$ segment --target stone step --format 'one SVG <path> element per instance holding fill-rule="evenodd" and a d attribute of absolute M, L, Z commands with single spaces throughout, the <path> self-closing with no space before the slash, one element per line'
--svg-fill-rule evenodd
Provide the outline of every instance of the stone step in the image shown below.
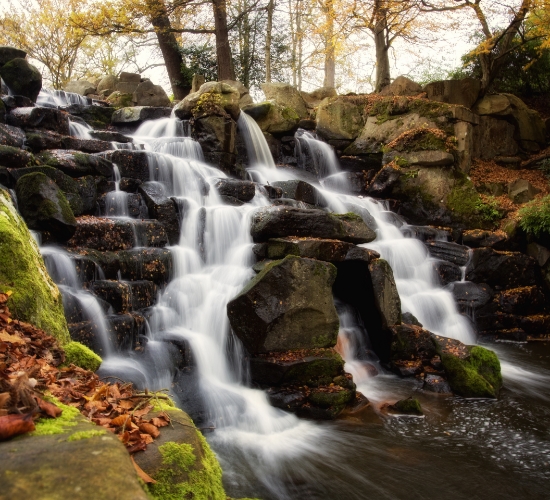
<path fill-rule="evenodd" d="M 427 241 L 426 245 L 429 252 L 432 257 L 450 262 L 458 266 L 465 266 L 469 261 L 469 248 L 463 245 L 447 241 Z"/>
<path fill-rule="evenodd" d="M 75 150 L 55 149 L 46 151 L 38 155 L 38 159 L 44 164 L 58 169 L 72 177 L 80 177 L 88 175 L 99 175 L 109 178 L 113 178 L 113 166 L 111 162 L 106 159 L 96 155 L 92 155 Z"/>
<path fill-rule="evenodd" d="M 58 109 L 42 107 L 17 107 L 10 112 L 6 117 L 7 124 L 24 129 L 34 129 L 38 128 L 42 129 L 51 130 L 60 134 L 68 136 L 70 134 L 69 127 L 69 113 Z"/>
<path fill-rule="evenodd" d="M 129 250 L 134 247 L 164 247 L 168 242 L 167 234 L 162 224 L 155 220 L 111 219 L 85 216 L 78 218 L 76 232 L 68 243 L 68 247 L 85 247 L 103 251 Z"/>
<path fill-rule="evenodd" d="M 45 150 L 66 149 L 75 150 L 87 153 L 97 153 L 111 149 L 111 142 L 95 139 L 83 139 L 70 136 L 62 135 L 52 131 L 31 129 L 26 131 L 26 140 L 25 144 L 30 148 L 33 153 L 39 153 Z"/>
<path fill-rule="evenodd" d="M 152 306 L 156 301 L 158 289 L 154 283 L 146 280 L 132 281 L 98 280 L 90 284 L 90 291 L 95 295 L 112 306 L 115 312 L 120 313 L 125 313 Z"/>
<path fill-rule="evenodd" d="M 99 155 L 117 165 L 122 177 L 126 177 L 138 179 L 144 182 L 151 180 L 149 164 L 149 154 L 147 151 L 137 150 L 112 150 L 107 152 L 101 153 Z"/>
<path fill-rule="evenodd" d="M 122 191 L 117 195 L 115 190 L 99 195 L 98 195 L 97 204 L 100 213 L 108 217 L 113 217 L 117 215 L 115 212 L 117 210 L 116 206 L 117 196 L 121 196 L 122 199 L 126 198 L 126 204 L 129 218 L 149 219 L 149 213 L 142 197 L 139 193 L 128 193 Z"/>

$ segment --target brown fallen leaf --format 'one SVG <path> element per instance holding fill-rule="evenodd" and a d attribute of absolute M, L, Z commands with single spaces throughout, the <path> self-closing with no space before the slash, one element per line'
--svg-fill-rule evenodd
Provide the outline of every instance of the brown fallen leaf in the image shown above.
<path fill-rule="evenodd" d="M 117 417 L 111 420 L 111 425 L 118 427 L 123 425 L 127 423 L 130 418 L 130 416 L 126 414 Z"/>
<path fill-rule="evenodd" d="M 155 417 L 150 420 L 150 423 L 157 427 L 163 427 L 169 425 L 169 420 L 168 422 L 165 418 Z"/>
<path fill-rule="evenodd" d="M 0 417 L 0 441 L 6 440 L 18 435 L 33 431 L 35 430 L 35 426 L 31 413 L 24 415 L 18 414 L 8 415 Z"/>
<path fill-rule="evenodd" d="M 154 438 L 158 437 L 160 433 L 159 429 L 154 425 L 150 423 L 144 422 L 139 425 L 139 430 L 150 435 Z"/>
<path fill-rule="evenodd" d="M 141 440 L 145 442 L 147 445 L 152 443 L 154 440 L 154 438 L 150 435 L 146 433 L 139 435 L 141 436 Z"/>
<path fill-rule="evenodd" d="M 0 341 L 6 342 L 14 344 L 25 344 L 25 341 L 21 338 L 15 335 L 9 334 L 6 330 L 2 330 L 1 332 L 0 330 Z"/>
<path fill-rule="evenodd" d="M 35 399 L 41 411 L 49 417 L 56 418 L 62 414 L 62 410 L 54 404 L 44 400 L 41 398 L 35 395 Z"/>
<path fill-rule="evenodd" d="M 127 446 L 127 450 L 130 454 L 134 453 L 138 451 L 144 451 L 147 447 L 147 443 L 144 441 L 140 441 L 135 444 L 130 446 Z"/>
<path fill-rule="evenodd" d="M 135 461 L 132 455 L 130 457 L 133 465 L 139 477 L 147 484 L 155 484 L 156 482 L 154 479 L 149 476 L 146 472 L 141 469 Z"/>
<path fill-rule="evenodd" d="M 10 394 L 7 392 L 3 392 L 5 393 L 0 393 L 0 408 L 2 408 L 5 406 L 6 406 L 10 399 Z"/>

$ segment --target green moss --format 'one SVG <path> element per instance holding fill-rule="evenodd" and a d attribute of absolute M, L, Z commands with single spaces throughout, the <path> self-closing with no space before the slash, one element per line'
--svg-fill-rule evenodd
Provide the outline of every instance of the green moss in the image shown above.
<path fill-rule="evenodd" d="M 89 439 L 95 437 L 101 436 L 106 434 L 108 432 L 105 430 L 91 430 L 89 431 L 81 431 L 73 433 L 72 435 L 66 440 L 70 442 L 73 441 L 77 441 L 85 439 Z"/>
<path fill-rule="evenodd" d="M 488 201 L 484 201 L 474 187 L 471 181 L 460 177 L 457 182 L 449 194 L 447 201 L 447 206 L 453 213 L 457 219 L 480 227 L 492 226 L 502 218 L 502 214 L 498 207 L 498 205 L 494 199 L 488 198 Z"/>
<path fill-rule="evenodd" d="M 10 309 L 15 317 L 33 324 L 54 336 L 63 344 L 70 340 L 63 308 L 61 296 L 58 289 L 49 276 L 35 241 L 24 222 L 15 209 L 7 192 L 0 189 L 0 290 L 13 292 L 8 303 Z"/>
<path fill-rule="evenodd" d="M 152 411 L 160 411 L 174 409 L 176 406 L 172 399 L 162 397 L 164 398 L 155 398 L 151 401 L 153 405 Z"/>
<path fill-rule="evenodd" d="M 540 199 L 531 201 L 521 208 L 518 213 L 520 217 L 519 224 L 522 229 L 528 233 L 532 234 L 537 237 L 540 237 L 544 235 L 550 235 L 550 195 Z"/>
<path fill-rule="evenodd" d="M 334 392 L 325 392 L 317 390 L 312 391 L 310 395 L 308 396 L 308 400 L 313 404 L 320 407 L 326 408 L 335 406 L 336 407 L 342 406 L 349 402 L 352 399 L 353 395 L 352 391 L 346 389 L 342 389 Z"/>
<path fill-rule="evenodd" d="M 115 91 L 106 98 L 106 101 L 109 102 L 114 109 L 118 109 L 130 107 L 133 105 L 133 95 L 128 93 L 123 93 L 119 91 Z M 104 120 L 100 120 L 101 122 Z"/>
<path fill-rule="evenodd" d="M 220 110 L 222 110 L 222 99 L 220 94 L 216 92 L 206 92 L 201 94 L 195 106 L 191 111 L 191 112 L 195 118 L 206 115 L 219 114 Z"/>
<path fill-rule="evenodd" d="M 411 398 L 406 398 L 408 399 L 398 401 L 390 408 L 399 413 L 409 415 L 423 415 L 423 412 L 420 403 L 417 399 Z"/>
<path fill-rule="evenodd" d="M 36 428 L 32 433 L 33 436 L 62 434 L 69 428 L 77 425 L 80 414 L 78 409 L 64 404 L 54 398 L 50 397 L 48 399 L 57 406 L 62 409 L 62 414 L 56 418 L 41 418 L 35 422 Z"/>
<path fill-rule="evenodd" d="M 288 107 L 284 107 L 282 110 L 282 115 L 285 120 L 294 121 L 299 121 L 300 118 L 297 112 L 292 108 Z"/>
<path fill-rule="evenodd" d="M 64 347 L 66 357 L 65 362 L 67 365 L 72 364 L 91 371 L 96 371 L 102 363 L 102 359 L 93 351 L 81 343 L 74 341 L 67 343 Z"/>
<path fill-rule="evenodd" d="M 468 358 L 463 359 L 447 353 L 442 353 L 441 357 L 445 371 L 447 375 L 450 386 L 454 392 L 464 397 L 479 398 L 496 398 L 502 385 L 502 379 L 500 365 L 499 361 L 495 353 L 479 346 L 470 347 Z"/>
<path fill-rule="evenodd" d="M 203 436 L 197 430 L 197 435 L 202 453 L 202 460 L 198 460 L 192 446 L 186 443 L 180 444 L 169 442 L 159 447 L 163 465 L 155 476 L 156 484 L 149 485 L 149 491 L 156 500 L 180 500 L 184 499 L 203 500 L 226 500 L 226 495 L 222 483 L 222 470 L 214 454 Z M 178 482 L 176 481 L 183 476 L 187 476 L 186 480 Z"/>
<path fill-rule="evenodd" d="M 67 223 L 72 223 L 76 224 L 76 220 L 73 212 L 63 192 L 59 189 L 57 196 L 58 205 L 64 220 Z"/>

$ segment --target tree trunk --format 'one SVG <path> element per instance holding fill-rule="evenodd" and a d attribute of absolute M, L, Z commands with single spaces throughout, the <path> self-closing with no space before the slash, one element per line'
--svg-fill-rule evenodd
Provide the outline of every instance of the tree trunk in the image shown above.
<path fill-rule="evenodd" d="M 325 52 L 324 75 L 324 86 L 335 88 L 335 52 L 334 29 L 334 9 L 333 0 L 327 0 L 321 5 L 325 15 L 326 24 L 325 37 Z"/>
<path fill-rule="evenodd" d="M 181 71 L 183 63 L 183 59 L 179 50 L 177 41 L 173 32 L 171 32 L 171 25 L 164 0 L 147 0 L 147 6 L 150 12 L 150 21 L 154 28 L 166 67 L 170 81 L 173 94 L 176 100 L 181 100 L 190 92 L 191 87 L 183 81 Z"/>
<path fill-rule="evenodd" d="M 265 58 L 265 64 L 266 70 L 265 79 L 267 83 L 271 83 L 271 48 L 272 38 L 273 16 L 275 5 L 275 0 L 270 0 L 267 9 L 267 20 L 266 35 Z"/>
<path fill-rule="evenodd" d="M 387 23 L 386 10 L 378 7 L 378 11 L 376 14 L 376 19 L 373 30 L 376 54 L 376 71 L 375 92 L 379 92 L 391 82 L 390 74 L 389 51 L 389 44 L 387 40 Z"/>
<path fill-rule="evenodd" d="M 226 0 L 213 0 L 213 8 L 215 24 L 215 30 L 216 48 L 218 71 L 218 80 L 235 80 L 235 75 L 230 48 L 227 23 L 227 17 Z"/>

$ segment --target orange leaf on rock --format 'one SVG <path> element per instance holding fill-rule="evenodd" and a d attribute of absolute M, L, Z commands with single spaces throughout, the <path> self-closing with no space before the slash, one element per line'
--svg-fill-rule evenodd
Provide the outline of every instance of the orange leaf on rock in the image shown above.
<path fill-rule="evenodd" d="M 150 420 L 150 423 L 157 427 L 163 427 L 169 425 L 169 421 L 168 421 L 164 418 L 159 417 L 155 417 Z"/>
<path fill-rule="evenodd" d="M 46 401 L 39 397 L 34 396 L 41 411 L 49 417 L 56 418 L 62 414 L 62 410 L 54 404 Z"/>
<path fill-rule="evenodd" d="M 6 440 L 18 435 L 33 431 L 36 429 L 32 418 L 32 414 L 20 415 L 22 414 L 14 414 L 0 417 L 0 441 Z"/>
<path fill-rule="evenodd" d="M 140 434 L 141 438 L 141 440 L 145 442 L 145 444 L 151 444 L 154 440 L 154 438 L 150 435 L 146 433 L 142 434 Z"/>
<path fill-rule="evenodd" d="M 130 418 L 130 416 L 126 414 L 122 415 L 121 415 L 111 420 L 111 425 L 118 427 L 124 425 Z"/>
<path fill-rule="evenodd" d="M 145 422 L 139 425 L 139 430 L 150 435 L 154 438 L 158 437 L 160 433 L 159 429 L 154 425 L 150 423 Z"/>
<path fill-rule="evenodd" d="M 130 458 L 138 476 L 147 484 L 155 484 L 156 482 L 154 479 L 149 476 L 146 472 L 141 469 L 135 461 L 132 455 Z"/>

